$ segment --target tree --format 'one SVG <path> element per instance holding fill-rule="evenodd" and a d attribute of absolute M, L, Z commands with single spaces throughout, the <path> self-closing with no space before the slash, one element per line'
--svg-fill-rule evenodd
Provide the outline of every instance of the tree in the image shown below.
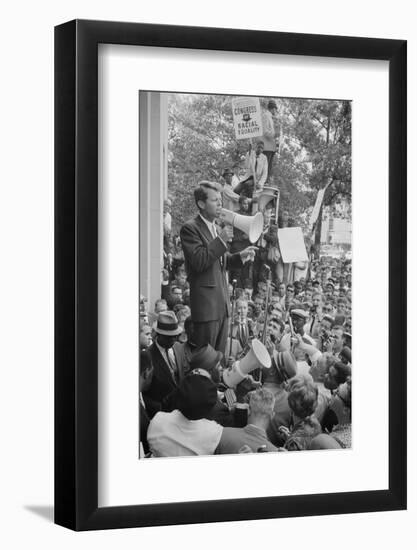
<path fill-rule="evenodd" d="M 173 219 L 175 227 L 182 225 L 195 211 L 194 201 L 192 192 L 198 182 L 204 179 L 219 182 L 225 167 L 229 167 L 238 162 L 249 142 L 245 139 L 245 145 L 235 139 L 230 96 L 191 94 L 171 94 L 168 101 L 168 184 L 174 200 Z"/>
<path fill-rule="evenodd" d="M 327 187 L 318 219 L 315 228 L 315 241 L 316 249 L 319 250 L 323 207 L 327 206 L 331 209 L 342 201 L 351 203 L 351 103 L 347 101 L 315 100 L 286 100 L 294 133 L 305 152 L 308 160 L 311 164 L 309 183 L 310 189 L 316 193 L 320 189 Z"/>
<path fill-rule="evenodd" d="M 351 105 L 349 101 L 313 100 L 276 98 L 279 111 L 277 126 L 279 146 L 272 172 L 272 183 L 280 188 L 280 210 L 287 210 L 299 225 L 306 227 L 318 190 L 328 185 L 323 205 L 330 208 L 343 201 L 351 202 Z M 249 147 L 249 140 L 235 140 L 231 104 L 232 96 L 193 94 L 171 94 L 168 103 L 168 173 L 169 191 L 173 200 L 173 222 L 176 229 L 195 213 L 195 207 L 192 191 L 201 179 L 220 181 L 224 168 L 240 164 Z M 316 227 L 316 237 L 320 243 L 321 212 Z M 260 98 L 262 105 L 266 105 L 268 98 Z"/>

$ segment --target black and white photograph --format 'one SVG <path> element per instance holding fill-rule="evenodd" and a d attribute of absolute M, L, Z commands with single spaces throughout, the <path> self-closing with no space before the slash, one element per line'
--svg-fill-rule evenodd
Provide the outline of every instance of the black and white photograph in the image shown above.
<path fill-rule="evenodd" d="M 24 1 L 4 4 L 3 20 L 2 153 L 2 367 L 2 523 L 0 547 L 11 550 L 42 546 L 42 550 L 133 549 L 205 550 L 217 545 L 238 550 L 275 546 L 319 550 L 327 539 L 343 550 L 362 547 L 367 539 L 379 550 L 415 540 L 417 513 L 417 439 L 414 434 L 417 418 L 415 351 L 417 292 L 417 164 L 411 152 L 417 149 L 417 43 L 415 5 L 410 2 L 336 4 L 330 0 L 262 3 L 213 1 L 203 6 L 180 2 Z"/>
<path fill-rule="evenodd" d="M 139 275 L 139 416 L 138 453 L 139 459 L 253 453 L 352 449 L 352 265 L 352 114 L 354 105 L 350 99 L 237 96 L 141 90 L 139 94 L 139 222 L 140 226 Z"/>

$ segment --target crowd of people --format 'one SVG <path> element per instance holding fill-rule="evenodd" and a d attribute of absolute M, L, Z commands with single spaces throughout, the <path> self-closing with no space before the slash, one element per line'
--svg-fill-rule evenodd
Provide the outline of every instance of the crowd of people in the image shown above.
<path fill-rule="evenodd" d="M 277 194 L 264 201 L 263 196 L 274 152 L 264 156 L 265 142 L 260 140 L 247 156 L 245 174 L 239 179 L 231 169 L 224 169 L 222 185 L 206 181 L 199 182 L 194 192 L 197 216 L 184 224 L 178 235 L 172 231 L 171 204 L 167 199 L 164 205 L 164 267 L 162 272 L 161 295 L 149 309 L 146 296 L 140 296 L 140 413 L 140 457 L 156 457 L 347 448 L 351 446 L 352 337 L 351 332 L 351 260 L 311 254 L 310 240 L 305 238 L 310 261 L 287 264 L 281 258 L 277 229 L 294 225 L 287 211 L 278 209 Z M 247 216 L 262 211 L 264 227 L 255 243 L 251 243 L 246 232 L 221 222 L 222 208 Z M 276 106 L 271 100 L 267 108 L 272 114 Z"/>
<path fill-rule="evenodd" d="M 195 330 L 197 323 L 191 314 L 190 288 L 180 239 L 173 237 L 165 251 L 165 263 L 160 299 L 156 300 L 152 311 L 148 311 L 145 297 L 141 295 L 140 332 L 140 443 L 142 456 L 174 456 L 207 454 L 350 447 L 351 369 L 351 261 L 324 257 L 310 263 L 307 276 L 288 282 L 272 279 L 268 259 L 256 275 L 257 283 L 253 284 L 258 261 L 250 262 L 250 272 L 242 276 L 246 264 L 229 272 L 229 276 L 240 275 L 241 286 L 228 284 L 231 309 L 226 329 L 227 337 L 223 352 L 207 341 L 196 341 Z M 271 368 L 257 367 L 231 389 L 224 382 L 224 373 L 249 353 L 254 338 L 263 342 L 271 358 Z"/>

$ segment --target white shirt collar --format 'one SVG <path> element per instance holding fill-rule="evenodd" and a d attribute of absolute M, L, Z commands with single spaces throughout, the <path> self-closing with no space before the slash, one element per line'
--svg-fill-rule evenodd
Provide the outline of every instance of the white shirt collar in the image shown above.
<path fill-rule="evenodd" d="M 204 222 L 212 235 L 215 234 L 217 235 L 217 232 L 215 222 L 211 222 L 206 219 L 200 214 L 199 215 L 200 217 Z"/>

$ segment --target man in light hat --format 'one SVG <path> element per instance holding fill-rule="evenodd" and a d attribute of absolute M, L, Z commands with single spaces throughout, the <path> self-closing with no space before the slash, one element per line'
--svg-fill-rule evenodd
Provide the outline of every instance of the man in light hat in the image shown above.
<path fill-rule="evenodd" d="M 150 416 L 152 416 L 159 410 L 170 410 L 169 398 L 176 388 L 179 381 L 179 375 L 177 363 L 173 347 L 179 335 L 182 331 L 174 312 L 168 310 L 160 313 L 154 328 L 156 334 L 154 343 L 150 346 L 149 350 L 154 368 L 153 378 L 149 388 L 143 393 Z"/>
<path fill-rule="evenodd" d="M 307 356 L 310 362 L 314 363 L 321 357 L 321 353 L 318 349 L 315 340 L 310 336 L 305 333 L 304 327 L 310 315 L 305 310 L 296 308 L 289 311 L 294 331 L 293 337 L 290 333 L 285 334 L 281 340 L 280 347 L 280 351 L 287 351 L 292 350 L 297 360 L 298 370 L 303 369 L 308 369 L 308 365 L 305 364 L 305 356 Z"/>

